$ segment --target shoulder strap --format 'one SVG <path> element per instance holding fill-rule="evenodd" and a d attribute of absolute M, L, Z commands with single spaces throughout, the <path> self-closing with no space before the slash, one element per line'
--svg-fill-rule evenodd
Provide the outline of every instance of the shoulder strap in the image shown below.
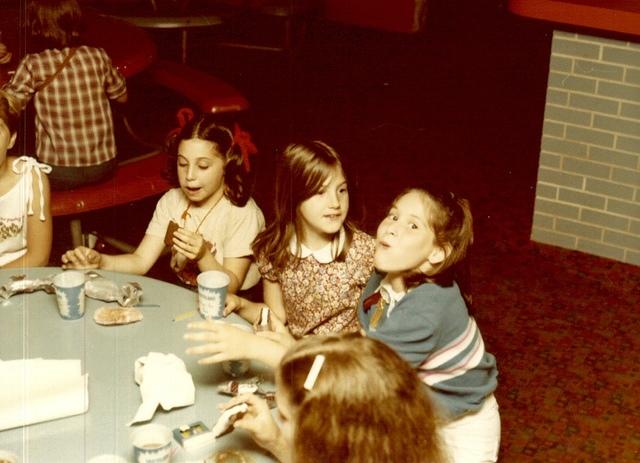
<path fill-rule="evenodd" d="M 51 83 L 65 67 L 69 62 L 78 49 L 74 47 L 69 50 L 69 52 L 62 62 L 53 74 L 48 77 L 39 87 L 37 91 L 39 91 L 43 89 Z"/>

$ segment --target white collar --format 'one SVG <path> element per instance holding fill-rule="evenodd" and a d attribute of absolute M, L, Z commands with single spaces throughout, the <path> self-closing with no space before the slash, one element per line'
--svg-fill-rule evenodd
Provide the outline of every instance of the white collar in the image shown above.
<path fill-rule="evenodd" d="M 396 305 L 407 293 L 403 291 L 399 292 L 394 290 L 389 282 L 383 279 L 378 287 L 376 291 L 379 291 L 385 303 L 388 303 L 387 318 L 393 309 Z"/>
<path fill-rule="evenodd" d="M 337 256 L 341 253 L 344 247 L 346 236 L 344 228 L 341 228 L 338 234 L 338 239 L 336 239 L 317 250 L 312 250 L 303 243 L 300 243 L 301 251 L 300 257 L 303 258 L 313 256 L 317 262 L 324 264 L 333 262 Z M 297 247 L 297 236 L 294 234 L 291 239 L 289 245 L 289 250 L 292 255 L 296 255 Z"/>

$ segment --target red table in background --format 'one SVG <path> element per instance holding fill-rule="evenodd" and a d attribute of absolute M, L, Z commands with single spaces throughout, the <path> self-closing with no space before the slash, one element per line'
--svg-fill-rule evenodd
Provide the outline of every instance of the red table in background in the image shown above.
<path fill-rule="evenodd" d="M 87 31 L 87 39 L 90 45 L 104 48 L 122 74 L 126 77 L 130 77 L 144 70 L 156 59 L 156 48 L 155 44 L 144 30 L 119 19 L 94 15 L 90 15 L 90 22 L 91 26 Z"/>
<path fill-rule="evenodd" d="M 84 39 L 88 45 L 103 48 L 110 57 L 113 63 L 127 79 L 145 70 L 156 58 L 156 48 L 155 44 L 144 30 L 122 20 L 114 18 L 101 16 L 90 11 L 85 13 L 86 27 Z M 1 40 L 13 53 L 13 58 L 8 65 L 4 65 L 0 71 L 0 83 L 6 80 L 6 72 L 16 67 L 19 61 L 18 53 L 19 43 L 26 41 L 25 31 L 21 31 L 18 11 L 14 9 L 0 9 L 0 31 L 2 31 Z"/>
<path fill-rule="evenodd" d="M 508 7 L 511 12 L 520 16 L 600 30 L 636 35 L 640 35 L 640 2 L 629 0 L 509 0 Z"/>

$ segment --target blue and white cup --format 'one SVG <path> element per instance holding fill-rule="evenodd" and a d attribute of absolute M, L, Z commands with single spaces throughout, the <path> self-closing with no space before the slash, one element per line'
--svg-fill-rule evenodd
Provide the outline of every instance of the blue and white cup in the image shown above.
<path fill-rule="evenodd" d="M 223 318 L 224 314 L 224 310 L 227 292 L 230 279 L 226 273 L 219 271 L 206 271 L 199 274 L 197 278 L 198 290 L 198 306 L 201 317 L 208 320 L 219 319 Z"/>
<path fill-rule="evenodd" d="M 160 424 L 147 424 L 134 429 L 131 433 L 131 437 L 134 455 L 134 461 L 137 463 L 170 463 L 172 455 L 172 435 L 170 429 Z"/>
<path fill-rule="evenodd" d="M 85 274 L 78 271 L 66 271 L 56 275 L 53 279 L 53 285 L 55 289 L 59 314 L 63 319 L 70 320 L 78 319 L 84 316 L 85 310 Z"/>

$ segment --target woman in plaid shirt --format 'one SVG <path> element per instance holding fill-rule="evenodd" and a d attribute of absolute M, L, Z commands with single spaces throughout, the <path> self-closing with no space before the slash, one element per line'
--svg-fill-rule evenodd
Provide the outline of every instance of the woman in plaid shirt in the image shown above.
<path fill-rule="evenodd" d="M 30 0 L 27 13 L 28 27 L 31 36 L 29 43 L 33 51 L 23 58 L 10 82 L 6 84 L 4 90 L 18 101 L 22 109 L 34 96 L 36 137 L 36 153 L 39 160 L 52 166 L 53 170 L 49 177 L 53 189 L 67 189 L 102 180 L 110 175 L 116 167 L 116 147 L 109 99 L 124 103 L 127 97 L 126 82 L 103 49 L 82 45 L 80 38 L 82 14 L 77 0 Z"/>

